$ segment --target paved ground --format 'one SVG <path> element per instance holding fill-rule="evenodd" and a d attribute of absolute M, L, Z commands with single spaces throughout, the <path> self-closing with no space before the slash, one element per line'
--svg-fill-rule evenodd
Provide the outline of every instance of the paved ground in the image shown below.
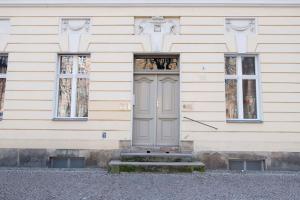
<path fill-rule="evenodd" d="M 252 173 L 234 173 L 213 171 L 202 174 L 197 173 L 191 174 L 121 174 L 113 175 L 99 169 L 87 170 L 62 170 L 40 169 L 0 169 L 0 200 L 105 200 L 103 199 L 112 200 L 122 199 L 131 200 L 182 200 L 197 200 L 197 199 L 210 200 L 300 200 L 300 173 L 276 172 Z"/>

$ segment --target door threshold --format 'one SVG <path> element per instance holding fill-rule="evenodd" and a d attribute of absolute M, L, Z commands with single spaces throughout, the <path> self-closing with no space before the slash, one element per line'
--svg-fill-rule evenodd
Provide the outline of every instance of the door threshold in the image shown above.
<path fill-rule="evenodd" d="M 138 146 L 132 146 L 130 150 L 128 151 L 133 152 L 143 152 L 148 153 L 155 152 L 172 153 L 176 153 L 180 152 L 180 147 L 178 146 L 142 146 L 136 145 Z"/>

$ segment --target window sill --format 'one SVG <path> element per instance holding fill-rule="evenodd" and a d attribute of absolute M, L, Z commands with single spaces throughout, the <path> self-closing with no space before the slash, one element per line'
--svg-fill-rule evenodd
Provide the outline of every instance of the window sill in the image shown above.
<path fill-rule="evenodd" d="M 227 118 L 226 123 L 254 123 L 258 124 L 259 123 L 263 123 L 263 121 L 258 119 L 253 120 L 245 119 L 228 119 Z"/>
<path fill-rule="evenodd" d="M 62 118 L 56 117 L 51 120 L 55 121 L 88 121 L 88 118 Z"/>

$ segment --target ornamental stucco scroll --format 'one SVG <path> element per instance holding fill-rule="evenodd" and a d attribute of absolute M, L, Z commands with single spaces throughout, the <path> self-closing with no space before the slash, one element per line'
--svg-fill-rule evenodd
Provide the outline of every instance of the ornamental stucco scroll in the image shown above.
<path fill-rule="evenodd" d="M 243 19 L 237 19 L 233 18 L 231 19 L 226 19 L 226 26 L 225 24 L 227 34 L 233 34 L 235 39 L 235 41 L 236 51 L 239 53 L 246 53 L 248 50 L 248 39 L 250 35 L 255 35 L 256 33 L 256 26 L 255 19 L 251 18 Z"/>
<path fill-rule="evenodd" d="M 154 16 L 156 17 L 146 18 L 136 18 L 135 21 L 135 34 L 138 35 L 142 35 L 149 36 L 151 45 L 151 51 L 155 52 L 159 52 L 162 51 L 163 44 L 165 36 L 170 35 L 175 35 L 179 34 L 179 19 L 175 18 L 166 18 L 159 16 Z"/>
<path fill-rule="evenodd" d="M 83 44 L 82 43 L 83 37 L 88 35 L 90 30 L 90 19 L 62 19 L 61 24 L 61 34 L 65 40 L 67 37 L 67 41 L 62 41 L 67 43 L 68 44 L 63 46 L 67 46 L 65 51 L 74 52 L 78 52 L 82 50 L 81 46 L 85 45 Z"/>
<path fill-rule="evenodd" d="M 0 22 L 0 51 L 5 51 L 6 46 L 8 42 L 10 31 L 10 21 L 7 19 L 1 19 Z"/>

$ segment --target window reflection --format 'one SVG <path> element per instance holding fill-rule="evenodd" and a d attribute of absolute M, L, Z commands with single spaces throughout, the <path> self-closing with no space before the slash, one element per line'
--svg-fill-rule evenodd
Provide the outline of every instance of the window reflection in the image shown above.
<path fill-rule="evenodd" d="M 226 57 L 225 60 L 225 71 L 226 75 L 235 75 L 236 73 L 236 57 Z"/>
<path fill-rule="evenodd" d="M 72 72 L 73 60 L 73 56 L 61 56 L 61 63 L 60 70 L 60 74 L 71 74 Z"/>
<path fill-rule="evenodd" d="M 0 80 L 0 117 L 1 117 L 4 110 L 4 99 L 5 91 L 6 79 L 2 78 Z"/>
<path fill-rule="evenodd" d="M 90 56 L 86 55 L 64 55 L 60 57 L 61 63 L 60 70 L 58 87 L 58 96 L 57 117 L 88 117 L 89 80 L 90 62 Z"/>
<path fill-rule="evenodd" d="M 87 74 L 90 70 L 90 57 L 84 56 L 78 56 L 78 73 L 81 74 Z"/>
<path fill-rule="evenodd" d="M 257 93 L 256 89 L 258 78 L 256 75 L 256 65 L 255 67 L 256 58 L 255 56 L 245 55 L 236 55 L 234 56 L 225 56 L 225 83 L 226 105 L 226 115 L 227 119 L 258 119 L 258 114 Z"/>
<path fill-rule="evenodd" d="M 76 117 L 88 117 L 88 99 L 89 93 L 88 89 L 89 87 L 89 83 L 88 79 L 84 78 L 79 78 L 77 82 L 77 102 L 76 113 Z"/>
<path fill-rule="evenodd" d="M 255 119 L 257 118 L 256 97 L 256 81 L 254 80 L 243 80 L 243 96 L 244 118 L 247 119 Z"/>
<path fill-rule="evenodd" d="M 139 57 L 135 58 L 135 71 L 174 71 L 178 71 L 178 58 L 173 56 L 167 57 L 163 57 L 159 56 L 161 57 Z"/>
<path fill-rule="evenodd" d="M 59 84 L 58 103 L 58 116 L 63 117 L 70 117 L 71 115 L 71 99 L 72 83 L 72 79 L 68 79 L 63 78 L 59 79 Z"/>
<path fill-rule="evenodd" d="M 0 55 L 0 76 L 1 74 L 0 83 L 0 119 L 3 115 L 4 107 L 5 89 L 6 85 L 6 80 L 7 66 L 8 56 L 6 55 Z"/>
<path fill-rule="evenodd" d="M 226 116 L 229 120 L 230 119 L 238 118 L 238 112 L 237 95 L 237 81 L 235 80 L 227 80 L 225 81 L 226 101 Z"/>
<path fill-rule="evenodd" d="M 243 75 L 255 75 L 255 58 L 253 57 L 242 57 L 242 69 Z"/>
<path fill-rule="evenodd" d="M 9 57 L 5 56 L 0 56 L 0 74 L 6 74 L 7 70 L 7 58 Z"/>

